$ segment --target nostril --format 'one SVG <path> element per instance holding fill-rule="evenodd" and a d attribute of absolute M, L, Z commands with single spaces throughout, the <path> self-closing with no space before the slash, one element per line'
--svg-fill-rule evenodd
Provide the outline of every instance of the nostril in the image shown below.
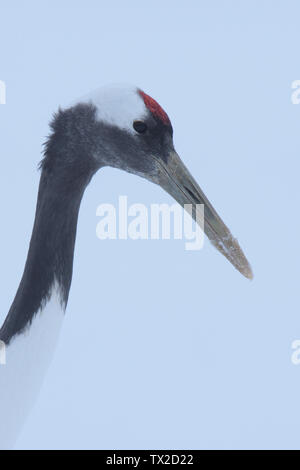
<path fill-rule="evenodd" d="M 194 202 L 195 198 L 194 194 L 189 190 L 189 187 L 188 189 L 185 185 L 184 188 L 186 192 L 187 192 Z"/>

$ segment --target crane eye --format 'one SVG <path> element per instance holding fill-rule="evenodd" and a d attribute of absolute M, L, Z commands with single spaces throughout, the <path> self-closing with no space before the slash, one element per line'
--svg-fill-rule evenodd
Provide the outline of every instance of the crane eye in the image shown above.
<path fill-rule="evenodd" d="M 133 126 L 134 130 L 140 134 L 144 134 L 147 130 L 147 126 L 145 122 L 138 120 L 137 120 L 133 122 Z"/>

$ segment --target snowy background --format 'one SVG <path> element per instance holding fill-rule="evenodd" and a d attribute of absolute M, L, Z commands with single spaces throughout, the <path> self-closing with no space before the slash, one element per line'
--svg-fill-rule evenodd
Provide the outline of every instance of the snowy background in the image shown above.
<path fill-rule="evenodd" d="M 185 252 L 183 241 L 101 241 L 96 238 L 96 207 L 103 202 L 116 203 L 119 195 L 128 195 L 129 202 L 153 203 L 172 202 L 161 189 L 134 176 L 110 169 L 101 170 L 88 188 L 81 208 L 75 257 L 74 276 L 69 305 L 60 344 L 36 406 L 17 443 L 19 449 L 158 448 L 184 449 L 247 448 L 300 448 L 300 367 L 291 362 L 293 340 L 300 339 L 299 193 L 300 107 L 291 103 L 292 82 L 300 78 L 299 43 L 300 2 L 255 0 L 183 1 L 32 1 L 0 0 L 0 79 L 7 83 L 7 105 L 0 105 L 0 139 L 1 283 L 0 320 L 4 320 L 22 274 L 32 228 L 39 177 L 37 168 L 50 117 L 59 105 L 63 106 L 101 85 L 113 82 L 128 82 L 138 85 L 160 102 L 172 119 L 176 149 L 243 247 L 256 275 L 252 283 L 243 278 L 207 241 L 202 252 Z"/>

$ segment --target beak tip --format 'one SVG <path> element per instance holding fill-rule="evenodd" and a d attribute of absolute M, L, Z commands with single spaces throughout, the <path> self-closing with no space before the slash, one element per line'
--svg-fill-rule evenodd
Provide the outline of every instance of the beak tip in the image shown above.
<path fill-rule="evenodd" d="M 254 274 L 250 265 L 250 264 L 245 256 L 243 252 L 239 246 L 239 262 L 240 260 L 239 266 L 233 263 L 235 266 L 240 272 L 244 277 L 251 281 L 254 279 Z"/>
<path fill-rule="evenodd" d="M 254 279 L 254 275 L 252 270 L 250 266 L 249 264 L 249 266 L 243 273 L 244 276 L 251 281 Z"/>

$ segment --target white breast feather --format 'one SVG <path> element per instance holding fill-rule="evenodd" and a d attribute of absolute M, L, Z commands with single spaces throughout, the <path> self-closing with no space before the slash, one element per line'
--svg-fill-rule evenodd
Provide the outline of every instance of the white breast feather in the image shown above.
<path fill-rule="evenodd" d="M 6 365 L 0 365 L 0 449 L 9 449 L 13 447 L 17 437 L 39 393 L 46 372 L 50 364 L 58 338 L 65 310 L 57 283 L 52 288 L 49 300 L 37 314 L 28 328 L 24 332 L 14 337 L 6 349 Z"/>

